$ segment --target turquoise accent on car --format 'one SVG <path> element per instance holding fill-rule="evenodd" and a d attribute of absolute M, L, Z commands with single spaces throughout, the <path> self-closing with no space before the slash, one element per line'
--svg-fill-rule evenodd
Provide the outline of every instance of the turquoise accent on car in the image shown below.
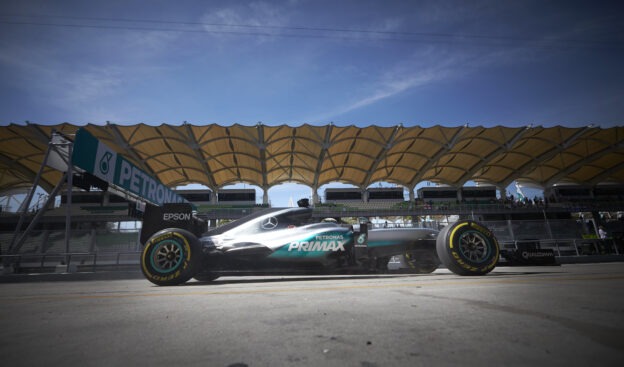
<path fill-rule="evenodd" d="M 291 259 L 295 258 L 302 259 L 317 259 L 325 257 L 333 253 L 345 251 L 347 246 L 352 245 L 353 241 L 353 232 L 330 232 L 320 233 L 294 240 L 282 246 L 272 253 L 269 257 L 277 259 Z"/>
<path fill-rule="evenodd" d="M 376 247 L 382 247 L 386 246 L 395 245 L 397 244 L 397 241 L 369 241 L 367 245 L 369 248 Z"/>

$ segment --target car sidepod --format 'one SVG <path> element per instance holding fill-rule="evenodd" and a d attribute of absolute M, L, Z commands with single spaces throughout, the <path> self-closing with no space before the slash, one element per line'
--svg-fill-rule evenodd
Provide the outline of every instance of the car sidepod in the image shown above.
<path fill-rule="evenodd" d="M 314 261 L 322 263 L 326 263 L 338 257 L 345 256 L 351 250 L 353 243 L 353 232 L 346 228 L 331 225 L 324 228 L 304 227 L 295 233 L 275 249 L 273 253 L 269 255 L 270 259 L 285 261 Z"/>

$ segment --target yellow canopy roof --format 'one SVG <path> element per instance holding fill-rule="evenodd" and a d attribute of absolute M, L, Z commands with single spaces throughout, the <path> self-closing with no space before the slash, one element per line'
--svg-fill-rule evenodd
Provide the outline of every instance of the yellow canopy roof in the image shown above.
<path fill-rule="evenodd" d="M 194 125 L 190 124 L 153 126 L 141 124 L 127 126 L 114 124 L 90 125 L 83 126 L 97 138 L 169 187 L 197 183 L 216 189 L 232 183 L 243 182 L 266 188 L 285 182 L 297 182 L 315 188 L 331 182 L 346 182 L 363 188 L 380 181 L 397 183 L 412 189 L 420 182 L 429 181 L 459 187 L 470 181 L 505 187 L 514 181 L 546 188 L 557 183 L 575 183 L 593 185 L 608 182 L 624 184 L 624 127 L 601 128 L 531 127 L 405 127 L 400 125 L 392 127 L 318 126 L 307 125 L 293 126 Z M 16 124 L 0 127 L 0 192 L 24 186 L 31 186 L 42 161 L 53 130 L 72 136 L 81 126 L 66 123 L 58 125 Z M 59 182 L 61 173 L 47 166 L 42 175 L 42 186 L 48 190 Z"/>

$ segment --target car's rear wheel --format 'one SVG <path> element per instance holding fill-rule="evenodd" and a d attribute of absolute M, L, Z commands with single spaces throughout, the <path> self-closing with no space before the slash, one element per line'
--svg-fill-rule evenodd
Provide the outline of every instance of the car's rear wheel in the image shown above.
<path fill-rule="evenodd" d="M 500 252 L 498 242 L 491 232 L 484 226 L 476 222 L 467 220 L 469 221 L 458 221 L 444 228 L 440 233 L 436 241 L 436 247 L 438 256 L 443 264 L 450 270 L 459 275 L 483 275 L 489 273 L 496 265 L 498 261 Z"/>
<path fill-rule="evenodd" d="M 199 242 L 193 234 L 183 229 L 165 229 L 156 233 L 147 240 L 141 256 L 141 268 L 143 273 L 148 280 L 153 283 L 160 286 L 166 286 L 180 284 L 186 282 L 200 270 L 201 264 L 201 251 Z"/>

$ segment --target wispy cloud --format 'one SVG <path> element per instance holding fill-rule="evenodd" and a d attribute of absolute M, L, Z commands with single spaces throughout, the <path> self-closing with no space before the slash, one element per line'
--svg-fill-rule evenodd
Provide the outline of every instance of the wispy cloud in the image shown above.
<path fill-rule="evenodd" d="M 362 92 L 356 97 L 346 101 L 327 112 L 308 119 L 310 121 L 323 121 L 376 104 L 415 89 L 424 87 L 456 77 L 464 70 L 459 67 L 463 58 L 453 57 L 449 55 L 432 54 L 431 50 L 427 52 L 415 55 L 407 61 L 397 63 L 388 70 L 368 80 L 362 82 Z"/>
<path fill-rule="evenodd" d="M 445 83 L 472 75 L 494 65 L 503 65 L 508 66 L 518 63 L 524 63 L 534 61 L 536 53 L 535 49 L 522 46 L 510 48 L 460 48 L 449 45 L 423 48 L 418 52 L 413 53 L 409 58 L 391 65 L 385 70 L 360 81 L 359 94 L 354 97 L 346 98 L 327 112 L 306 119 L 306 121 L 315 121 L 324 122 L 338 118 L 342 115 L 368 107 L 419 89 L 428 87 L 440 83 Z"/>
<path fill-rule="evenodd" d="M 381 75 L 379 79 L 374 83 L 368 94 L 363 96 L 359 99 L 347 104 L 341 108 L 341 114 L 371 105 L 385 99 L 391 98 L 412 89 L 422 87 L 450 77 L 456 72 L 452 61 L 447 60 L 444 64 L 440 64 L 425 66 L 416 66 L 412 69 L 402 65 L 395 67 L 395 69 Z"/>
<path fill-rule="evenodd" d="M 121 71 L 112 67 L 107 68 L 90 68 L 71 74 L 66 74 L 63 78 L 57 79 L 55 78 L 50 81 L 55 84 L 60 88 L 64 90 L 61 103 L 65 105 L 69 103 L 77 103 L 89 101 L 114 93 L 123 83 L 123 76 Z"/>
<path fill-rule="evenodd" d="M 283 31 L 279 28 L 287 26 L 289 17 L 286 8 L 277 6 L 271 3 L 260 1 L 245 4 L 235 3 L 231 6 L 217 9 L 209 11 L 201 17 L 201 21 L 205 30 L 217 38 L 228 38 L 228 36 L 240 34 L 257 35 L 259 40 L 264 41 L 270 39 L 262 36 L 271 36 Z"/>
<path fill-rule="evenodd" d="M 370 72 L 370 77 L 359 81 L 359 95 L 347 97 L 328 111 L 312 117 L 306 120 L 325 122 L 351 112 L 375 105 L 409 92 L 439 83 L 443 83 L 479 73 L 492 66 L 514 67 L 513 65 L 530 63 L 549 57 L 549 52 L 558 52 L 556 40 L 569 38 L 574 36 L 561 31 L 552 33 L 547 37 L 516 41 L 512 40 L 497 40 L 470 38 L 468 42 L 454 42 L 462 40 L 451 37 L 443 38 L 431 46 L 413 54 L 408 60 L 395 63 L 382 72 L 375 74 Z M 476 8 L 468 7 L 450 8 L 437 2 L 426 4 L 427 11 L 418 12 L 418 24 L 434 27 L 441 22 L 451 24 L 468 19 L 477 19 L 485 14 L 489 17 L 496 17 L 504 9 L 484 6 L 484 2 L 478 2 Z M 401 18 L 386 20 L 388 30 L 400 30 Z M 475 29 L 464 29 L 468 34 L 472 33 L 479 34 L 483 31 L 476 27 L 481 23 L 474 21 Z M 433 37 L 432 42 L 439 39 Z"/>

